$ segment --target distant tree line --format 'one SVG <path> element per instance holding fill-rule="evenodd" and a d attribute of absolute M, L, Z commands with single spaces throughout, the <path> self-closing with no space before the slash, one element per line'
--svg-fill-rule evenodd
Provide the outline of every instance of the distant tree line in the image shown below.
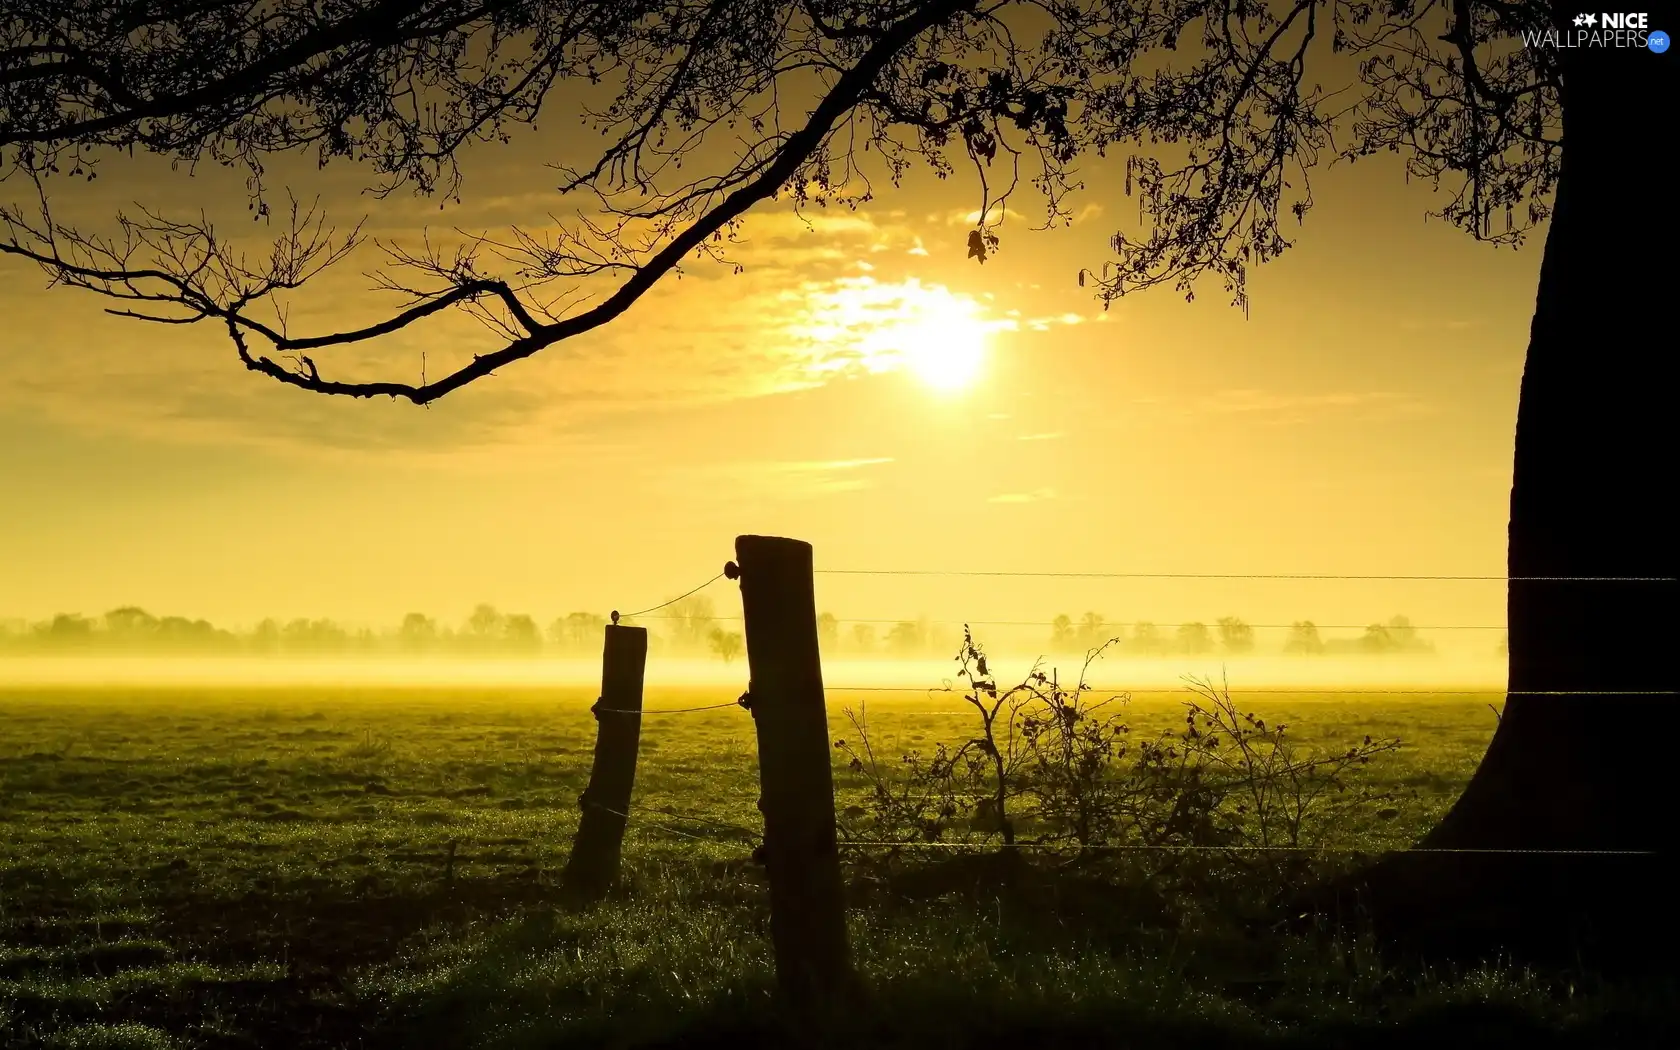
<path fill-rule="evenodd" d="M 1170 632 L 1147 620 L 1128 625 L 1108 623 L 1099 613 L 1087 612 L 1077 622 L 1063 613 L 1051 622 L 1050 649 L 1055 652 L 1084 652 L 1114 640 L 1112 650 L 1136 656 L 1188 655 L 1202 656 L 1220 653 L 1236 657 L 1256 652 L 1255 628 L 1236 617 L 1221 617 L 1212 626 L 1201 621 L 1175 625 Z M 1290 655 L 1412 654 L 1433 653 L 1434 645 L 1422 639 L 1407 617 L 1397 615 L 1385 623 L 1372 623 L 1359 636 L 1323 638 L 1317 625 L 1309 620 L 1296 621 L 1289 628 L 1281 652 Z"/>
<path fill-rule="evenodd" d="M 383 630 L 351 626 L 328 619 L 297 618 L 285 622 L 269 617 L 245 632 L 221 628 L 203 619 L 154 615 L 139 607 L 125 606 L 96 617 L 65 613 L 43 621 L 0 620 L 0 652 L 21 653 L 81 652 L 211 654 L 361 654 L 374 652 L 477 654 L 599 654 L 606 617 L 577 611 L 543 626 L 529 613 L 503 613 L 491 604 L 479 604 L 460 624 L 451 624 L 417 612 L 407 614 L 396 626 Z"/>
<path fill-rule="evenodd" d="M 65 613 L 37 622 L 0 620 L 0 651 L 15 654 L 65 652 L 291 655 L 397 653 L 415 654 L 592 656 L 600 653 L 607 616 L 579 610 L 543 624 L 527 613 L 504 613 L 491 604 L 480 604 L 456 625 L 414 611 L 385 631 L 349 626 L 327 619 L 264 620 L 245 632 L 221 628 L 203 619 L 154 615 L 136 606 L 123 606 L 96 617 Z M 1145 620 L 1128 625 L 1110 623 L 1093 611 L 1077 619 L 1061 614 L 1050 623 L 1049 649 L 1056 653 L 1080 653 L 1117 638 L 1116 651 L 1137 656 L 1248 654 L 1256 650 L 1254 628 L 1235 617 L 1163 627 Z M 962 640 L 956 626 L 925 619 L 894 621 L 843 621 L 827 611 L 817 618 L 821 651 L 831 655 L 914 658 L 949 655 Z M 695 656 L 732 662 L 745 654 L 744 636 L 721 621 L 708 597 L 691 596 L 638 622 L 649 628 L 650 651 L 671 656 Z M 1290 627 L 1281 651 L 1293 655 L 1432 652 L 1433 648 L 1402 615 L 1350 637 L 1323 638 L 1313 621 L 1298 621 Z"/>

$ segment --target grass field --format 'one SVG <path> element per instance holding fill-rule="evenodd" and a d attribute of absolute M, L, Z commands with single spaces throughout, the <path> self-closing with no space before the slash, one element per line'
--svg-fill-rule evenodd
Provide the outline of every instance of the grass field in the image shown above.
<path fill-rule="evenodd" d="M 0 689 L 0 1047 L 520 1047 L 768 1041 L 763 1021 L 772 983 L 764 873 L 748 859 L 758 815 L 754 722 L 743 709 L 646 717 L 622 891 L 587 913 L 558 909 L 556 892 L 591 760 L 594 689 L 352 688 Z M 1488 968 L 1460 974 L 1393 972 L 1359 946 L 1268 934 L 1240 910 L 1156 899 L 1118 874 L 1036 875 L 1031 892 L 997 891 L 954 851 L 887 865 L 863 849 L 847 853 L 854 951 L 877 1003 L 871 1045 L 1092 1045 L 1095 1032 L 1124 1033 L 1131 1046 L 1404 1044 L 1476 1028 L 1482 1045 L 1656 1045 L 1664 1002 L 1655 992 Z M 1400 737 L 1403 748 L 1373 760 L 1365 776 L 1405 795 L 1389 818 L 1338 845 L 1402 844 L 1441 813 L 1473 770 L 1495 727 L 1494 695 L 1446 694 L 1402 697 L 1264 695 L 1242 705 L 1312 740 Z M 830 694 L 834 736 L 852 732 L 843 710 L 865 704 L 875 745 L 894 752 L 958 738 L 971 725 L 954 696 Z M 1127 716 L 1139 728 L 1182 721 L 1181 695 L 1137 695 Z M 649 711 L 733 700 L 731 691 L 651 689 Z M 841 806 L 864 788 L 836 759 Z"/>

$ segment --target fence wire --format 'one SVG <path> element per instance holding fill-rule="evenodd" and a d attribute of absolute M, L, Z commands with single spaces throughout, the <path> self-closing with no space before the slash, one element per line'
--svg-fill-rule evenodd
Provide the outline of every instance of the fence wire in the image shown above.
<path fill-rule="evenodd" d="M 837 822 L 836 846 L 841 849 L 1022 851 L 1132 853 L 1309 853 L 1323 855 L 1430 854 L 1463 855 L 1625 856 L 1659 856 L 1656 850 L 1533 848 L 1386 846 L 1380 845 L 1355 846 L 1280 844 L 1241 844 L 1223 845 L 1201 844 L 1118 843 L 1082 845 L 1070 842 L 980 842 L 867 839 L 851 838 Z M 763 830 L 693 814 L 633 805 L 629 809 L 635 813 L 703 824 L 733 833 L 757 845 L 763 842 Z M 641 824 L 679 837 L 716 843 L 719 839 L 648 819 Z M 587 805 L 631 822 L 633 814 L 590 801 Z"/>
<path fill-rule="evenodd" d="M 1363 581 L 1476 582 L 1676 582 L 1676 577 L 1629 576 L 1625 577 L 1609 576 L 1401 575 L 1219 573 L 1109 572 L 980 571 L 974 570 L 836 569 L 814 569 L 817 574 L 842 575 L 1040 578 L 1264 580 L 1328 581 L 1332 580 Z"/>

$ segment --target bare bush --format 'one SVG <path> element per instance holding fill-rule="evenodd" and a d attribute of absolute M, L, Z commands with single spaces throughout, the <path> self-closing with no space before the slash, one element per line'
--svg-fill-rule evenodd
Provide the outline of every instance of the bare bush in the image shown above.
<path fill-rule="evenodd" d="M 1075 861 L 1123 850 L 1146 858 L 1152 871 L 1180 870 L 1186 853 L 1207 854 L 1243 865 L 1298 870 L 1303 854 L 1321 846 L 1361 808 L 1392 798 L 1359 782 L 1358 773 L 1373 757 L 1398 749 L 1399 740 L 1364 740 L 1335 749 L 1306 746 L 1283 724 L 1273 725 L 1236 705 L 1226 684 L 1190 678 L 1183 725 L 1140 740 L 1123 718 L 1130 694 L 1093 697 L 1087 673 L 1113 641 L 1088 651 L 1075 685 L 1067 686 L 1037 664 L 1019 685 L 1000 690 L 983 651 L 966 628 L 957 675 L 968 683 L 963 697 L 977 715 L 973 736 L 959 744 L 939 744 L 929 756 L 912 749 L 895 762 L 884 760 L 870 736 L 866 713 L 848 711 L 857 743 L 839 739 L 834 744 L 869 787 L 867 804 L 848 808 L 841 838 L 903 846 L 930 842 L 1038 849 Z"/>

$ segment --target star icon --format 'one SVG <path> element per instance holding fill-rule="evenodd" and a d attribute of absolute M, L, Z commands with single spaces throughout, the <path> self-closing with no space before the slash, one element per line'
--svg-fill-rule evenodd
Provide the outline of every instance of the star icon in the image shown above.
<path fill-rule="evenodd" d="M 1588 27 L 1591 28 L 1595 26 L 1597 21 L 1597 15 L 1588 13 L 1583 16 Z"/>
<path fill-rule="evenodd" d="M 1577 28 L 1586 24 L 1587 18 L 1586 14 L 1577 14 L 1574 18 L 1573 23 Z"/>

